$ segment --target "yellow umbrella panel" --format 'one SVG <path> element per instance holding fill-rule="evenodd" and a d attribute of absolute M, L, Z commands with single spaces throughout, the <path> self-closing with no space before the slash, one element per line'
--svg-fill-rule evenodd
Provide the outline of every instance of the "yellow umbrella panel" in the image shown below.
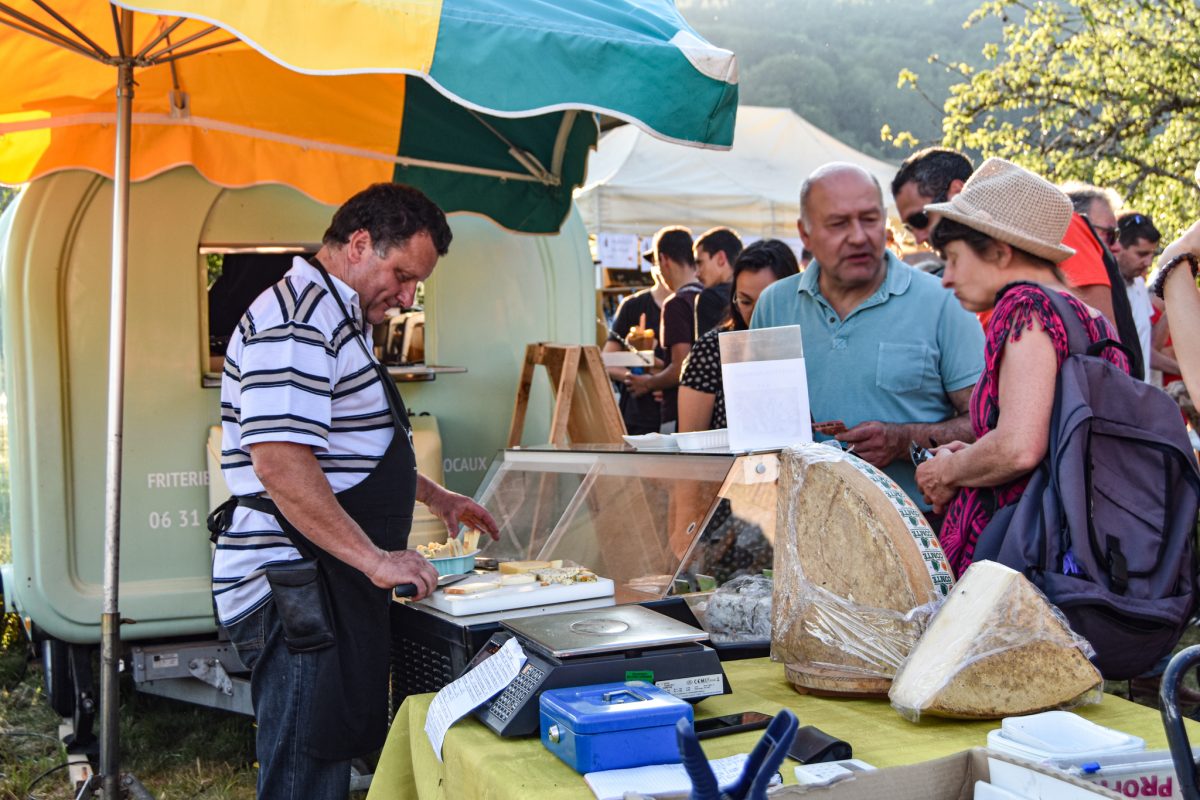
<path fill-rule="evenodd" d="M 572 189 L 583 180 L 587 151 L 597 139 L 593 110 L 632 120 L 661 137 L 725 147 L 731 139 L 736 70 L 732 55 L 692 35 L 670 4 L 575 1 L 561 4 L 467 0 L 424 2 L 314 0 L 304 3 L 192 0 L 135 14 L 129 53 L 135 67 L 130 178 L 136 182 L 181 164 L 193 165 L 212 182 L 231 187 L 284 182 L 327 204 L 336 204 L 372 181 L 395 180 L 419 185 L 448 211 L 477 211 L 514 230 L 554 232 L 568 213 Z M 0 46 L 11 81 L 0 99 L 0 183 L 14 185 L 69 167 L 112 175 L 118 48 L 112 23 L 117 7 L 92 0 L 59 3 L 52 14 L 41 7 L 46 0 L 0 3 Z"/>

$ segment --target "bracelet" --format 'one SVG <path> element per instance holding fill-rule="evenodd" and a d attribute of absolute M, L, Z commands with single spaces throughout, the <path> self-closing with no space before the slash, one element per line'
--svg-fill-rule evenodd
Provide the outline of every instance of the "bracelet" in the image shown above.
<path fill-rule="evenodd" d="M 1192 275 L 1194 279 L 1200 271 L 1200 262 L 1195 254 L 1188 252 L 1176 256 L 1160 267 L 1150 290 L 1160 299 L 1163 299 L 1163 291 L 1166 280 L 1171 271 L 1181 263 L 1185 261 L 1190 264 Z"/>

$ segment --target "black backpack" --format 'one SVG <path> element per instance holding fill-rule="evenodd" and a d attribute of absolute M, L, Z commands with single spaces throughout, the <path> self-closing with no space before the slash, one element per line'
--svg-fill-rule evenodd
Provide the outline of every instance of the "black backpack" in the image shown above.
<path fill-rule="evenodd" d="M 1085 328 L 1063 295 L 1051 290 L 1046 293 L 1067 331 L 1069 352 L 1057 379 L 1048 451 L 1019 500 L 999 510 L 978 538 L 973 560 L 994 560 L 1024 573 L 1065 614 L 1073 630 L 1086 638 L 1097 652 L 1093 660 L 1106 679 L 1119 680 L 1142 675 L 1174 648 L 1197 605 L 1197 567 L 1194 545 L 1200 496 L 1200 472 L 1176 403 L 1159 389 L 1134 378 L 1098 356 L 1106 347 L 1121 346 L 1109 339 L 1091 345 Z"/>

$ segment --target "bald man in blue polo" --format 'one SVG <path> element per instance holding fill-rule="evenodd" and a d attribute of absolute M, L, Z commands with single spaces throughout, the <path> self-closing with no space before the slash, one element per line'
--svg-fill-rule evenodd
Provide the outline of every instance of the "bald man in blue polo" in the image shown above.
<path fill-rule="evenodd" d="M 904 264 L 885 248 L 886 219 L 881 188 L 873 176 L 856 165 L 834 162 L 815 170 L 801 187 L 799 234 L 815 259 L 803 273 L 773 283 L 763 292 L 754 310 L 751 328 L 800 325 L 812 411 L 815 421 L 842 421 L 849 429 L 835 438 L 853 447 L 853 453 L 886 471 L 922 509 L 929 510 L 916 486 L 909 450 L 912 441 L 926 448 L 953 441 L 974 442 L 968 409 L 972 391 L 983 369 L 984 336 L 979 323 L 936 278 Z"/>

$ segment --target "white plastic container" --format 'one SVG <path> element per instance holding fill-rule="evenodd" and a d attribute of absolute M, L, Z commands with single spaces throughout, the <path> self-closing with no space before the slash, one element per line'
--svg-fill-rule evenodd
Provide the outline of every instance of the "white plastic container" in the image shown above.
<path fill-rule="evenodd" d="M 1075 762 L 1093 760 L 1101 757 L 1144 752 L 1146 743 L 1141 738 L 1093 723 L 1074 713 L 1063 711 L 1050 711 L 1027 716 L 1004 718 L 1000 729 L 989 732 L 987 742 L 990 749 L 1038 762 L 1066 760 Z"/>
<path fill-rule="evenodd" d="M 707 450 L 729 450 L 729 432 L 727 428 L 713 430 L 671 434 L 681 451 L 691 452 Z"/>

